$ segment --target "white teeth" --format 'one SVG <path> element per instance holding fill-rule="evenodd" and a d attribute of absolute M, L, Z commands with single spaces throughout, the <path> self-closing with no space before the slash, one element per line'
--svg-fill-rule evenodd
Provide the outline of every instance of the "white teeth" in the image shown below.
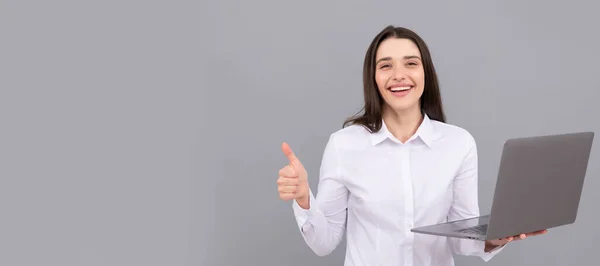
<path fill-rule="evenodd" d="M 391 88 L 391 91 L 395 92 L 407 90 L 411 88 L 412 87 L 394 87 L 396 88 Z"/>

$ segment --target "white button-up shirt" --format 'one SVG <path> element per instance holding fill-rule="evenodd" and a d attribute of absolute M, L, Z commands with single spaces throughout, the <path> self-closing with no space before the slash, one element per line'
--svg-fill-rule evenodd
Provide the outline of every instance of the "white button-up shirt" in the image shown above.
<path fill-rule="evenodd" d="M 345 228 L 347 240 L 345 266 L 454 265 L 453 254 L 477 256 L 488 262 L 501 248 L 489 253 L 484 252 L 485 243 L 481 241 L 412 233 L 410 228 L 479 216 L 478 195 L 478 169 L 476 144 L 471 134 L 460 127 L 432 120 L 425 116 L 415 135 L 403 144 L 387 130 L 385 123 L 379 132 L 371 133 L 361 126 L 355 125 L 344 128 L 332 134 L 326 146 L 321 165 L 317 197 L 310 191 L 310 209 L 304 210 L 294 200 L 293 209 L 301 234 L 308 245 L 318 256 L 325 256 L 334 250 L 341 241 Z"/>

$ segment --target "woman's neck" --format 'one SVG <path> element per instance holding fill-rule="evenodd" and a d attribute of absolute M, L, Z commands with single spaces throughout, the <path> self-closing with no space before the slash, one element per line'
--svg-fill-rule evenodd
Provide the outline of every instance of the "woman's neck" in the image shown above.
<path fill-rule="evenodd" d="M 419 127 L 423 119 L 423 115 L 420 108 L 414 108 L 410 110 L 399 112 L 395 111 L 388 107 L 383 113 L 383 119 L 388 129 L 392 135 L 402 142 L 406 142 L 409 138 L 413 136 Z"/>

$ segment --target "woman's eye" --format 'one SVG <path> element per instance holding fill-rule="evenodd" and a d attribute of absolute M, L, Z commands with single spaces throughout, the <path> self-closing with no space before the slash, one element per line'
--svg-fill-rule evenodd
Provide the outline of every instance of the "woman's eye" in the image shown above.
<path fill-rule="evenodd" d="M 385 65 L 381 65 L 380 68 L 381 69 L 382 69 L 386 68 L 390 66 L 389 64 L 383 64 Z"/>

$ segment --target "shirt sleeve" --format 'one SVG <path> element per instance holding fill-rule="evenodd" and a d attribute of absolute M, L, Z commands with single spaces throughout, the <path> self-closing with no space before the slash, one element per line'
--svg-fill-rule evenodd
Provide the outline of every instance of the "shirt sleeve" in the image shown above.
<path fill-rule="evenodd" d="M 347 204 L 348 191 L 342 180 L 340 168 L 340 159 L 333 133 L 329 139 L 324 152 L 319 173 L 318 192 L 317 197 L 310 189 L 309 209 L 302 209 L 294 199 L 293 204 L 293 209 L 296 220 L 301 233 L 306 243 L 317 255 L 322 256 L 328 255 L 338 246 L 341 241 L 346 224 Z"/>
<path fill-rule="evenodd" d="M 478 160 L 477 147 L 474 139 L 470 134 L 467 142 L 468 146 L 468 151 L 465 157 L 458 173 L 453 182 L 453 201 L 450 208 L 448 216 L 448 221 L 453 221 L 480 216 L 478 201 Z M 447 238 L 454 253 L 467 256 L 477 256 L 486 261 L 490 260 L 503 249 L 506 245 L 489 252 L 484 251 L 485 245 L 485 241 L 467 239 L 451 238 Z"/>

